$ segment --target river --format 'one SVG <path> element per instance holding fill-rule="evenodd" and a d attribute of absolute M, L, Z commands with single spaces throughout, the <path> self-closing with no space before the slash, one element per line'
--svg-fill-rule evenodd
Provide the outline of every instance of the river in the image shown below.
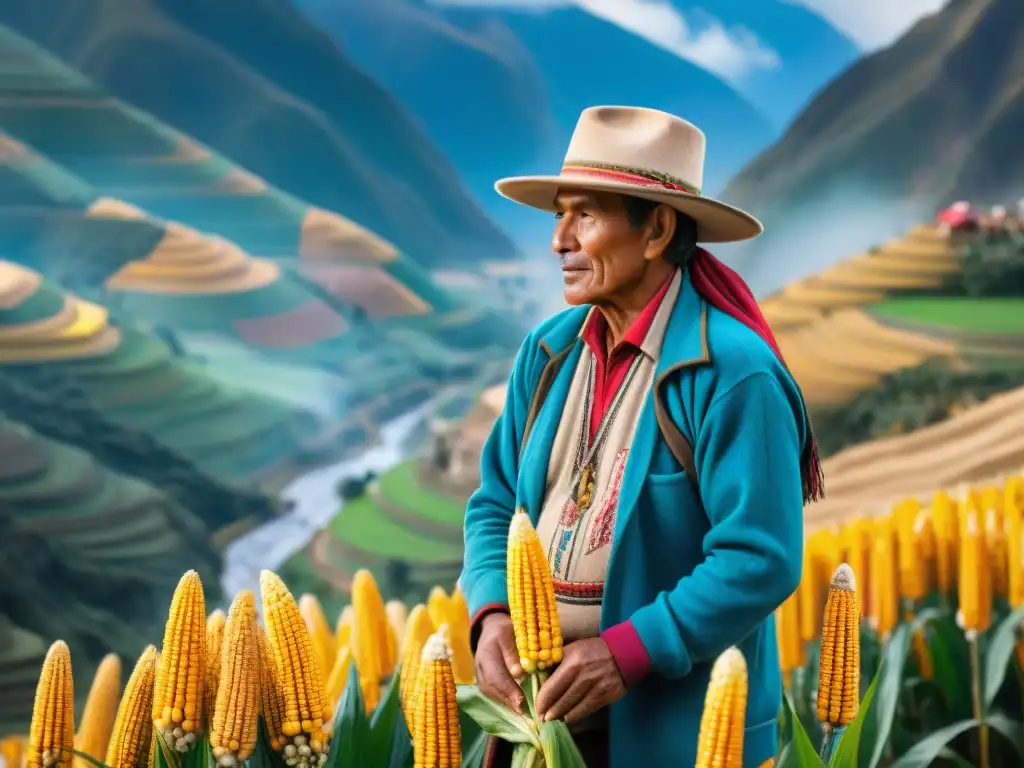
<path fill-rule="evenodd" d="M 228 599 L 242 589 L 250 589 L 259 595 L 259 574 L 262 569 L 276 570 L 293 555 L 305 547 L 316 532 L 328 524 L 338 512 L 341 505 L 336 488 L 341 478 L 373 471 L 380 474 L 403 460 L 406 452 L 405 443 L 432 410 L 434 402 L 428 403 L 384 425 L 380 430 L 380 443 L 355 458 L 315 470 L 294 480 L 282 493 L 282 499 L 294 501 L 293 510 L 256 528 L 230 543 L 224 553 L 224 565 L 221 582 L 224 594 Z"/>

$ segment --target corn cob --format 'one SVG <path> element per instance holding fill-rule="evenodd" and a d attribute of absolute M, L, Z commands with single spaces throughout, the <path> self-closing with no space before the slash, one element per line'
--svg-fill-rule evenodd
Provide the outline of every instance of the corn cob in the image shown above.
<path fill-rule="evenodd" d="M 912 638 L 912 651 L 918 665 L 919 674 L 922 679 L 929 680 L 933 678 L 934 674 L 934 668 L 930 651 L 928 647 L 924 629 L 917 629 Z"/>
<path fill-rule="evenodd" d="M 25 737 L 20 735 L 10 735 L 0 739 L 0 757 L 8 768 L 23 768 L 25 754 Z"/>
<path fill-rule="evenodd" d="M 246 761 L 253 753 L 256 741 L 260 698 L 258 654 L 258 637 L 254 594 L 248 590 L 242 590 L 233 599 L 225 625 L 221 670 L 210 736 L 210 746 L 219 766 L 232 768 Z"/>
<path fill-rule="evenodd" d="M 121 663 L 117 654 L 106 654 L 97 668 L 83 709 L 75 739 L 75 749 L 92 757 L 101 761 L 106 754 L 117 711 L 121 693 Z M 83 759 L 75 757 L 75 768 L 92 768 L 91 764 Z"/>
<path fill-rule="evenodd" d="M 269 643 L 272 650 L 277 685 L 284 702 L 284 717 L 280 730 L 287 739 L 282 750 L 286 764 L 306 768 L 326 762 L 330 734 L 323 727 L 330 722 L 332 711 L 326 704 L 323 678 L 317 666 L 310 638 L 294 598 L 279 577 L 266 569 L 260 576 L 263 611 Z"/>
<path fill-rule="evenodd" d="M 352 606 L 348 604 L 339 614 L 335 629 L 335 635 L 336 647 L 341 648 L 341 647 L 350 645 L 351 640 L 354 612 Z"/>
<path fill-rule="evenodd" d="M 1003 516 L 990 506 L 985 516 L 985 535 L 988 552 L 988 561 L 991 578 L 992 593 L 994 597 L 1003 598 L 1008 597 L 1009 585 L 1008 543 L 1003 524 Z"/>
<path fill-rule="evenodd" d="M 45 657 L 37 685 L 30 728 L 26 762 L 27 768 L 67 768 L 73 764 L 74 734 L 74 694 L 70 652 L 66 642 L 59 640 L 51 645 Z"/>
<path fill-rule="evenodd" d="M 539 538 L 526 512 L 520 509 L 515 514 L 510 526 L 507 557 L 507 589 L 511 616 L 521 665 L 527 674 L 562 661 L 563 643 L 550 568 Z"/>
<path fill-rule="evenodd" d="M 960 551 L 959 592 L 959 608 L 958 617 L 961 629 L 982 633 L 990 627 L 992 608 L 991 578 L 988 562 L 987 541 L 979 519 L 979 513 L 973 504 L 969 504 L 965 512 L 965 520 Z"/>
<path fill-rule="evenodd" d="M 473 654 L 471 646 L 471 620 L 465 598 L 460 589 L 456 588 L 449 597 L 447 609 L 448 640 L 452 653 L 452 664 L 457 684 L 475 684 L 475 667 Z"/>
<path fill-rule="evenodd" d="M 263 628 L 258 626 L 258 652 L 261 711 L 266 727 L 271 747 L 277 752 L 284 748 L 286 740 L 282 730 L 285 713 L 284 699 L 278 685 L 273 650 L 270 645 L 269 640 Z"/>
<path fill-rule="evenodd" d="M 393 672 L 396 668 L 399 661 L 401 639 L 404 633 L 405 622 L 407 621 L 407 609 L 401 601 L 394 600 L 385 603 L 385 613 L 387 621 L 387 651 L 388 665 Z"/>
<path fill-rule="evenodd" d="M 801 579 L 797 589 L 799 614 L 799 635 L 802 643 L 807 644 L 817 639 L 820 628 L 821 607 L 820 602 L 821 588 L 817 578 L 817 570 L 811 553 L 805 548 Z"/>
<path fill-rule="evenodd" d="M 329 706 L 336 708 L 343 694 L 349 678 L 352 662 L 352 654 L 349 646 L 343 646 L 339 651 L 330 671 L 326 685 L 326 701 Z"/>
<path fill-rule="evenodd" d="M 1007 596 L 1010 607 L 1014 609 L 1024 604 L 1024 545 L 1024 520 L 1021 509 L 1014 496 L 1008 493 L 1004 505 L 1004 523 L 1007 545 L 1007 559 L 1009 567 L 1007 590 Z"/>
<path fill-rule="evenodd" d="M 379 703 L 381 680 L 393 671 L 388 669 L 388 656 L 387 639 L 388 623 L 383 601 L 376 583 L 369 571 L 364 569 L 356 572 L 353 578 L 352 594 L 353 616 L 353 637 L 351 643 L 365 704 L 368 712 L 373 711 Z"/>
<path fill-rule="evenodd" d="M 450 661 L 450 652 L 442 634 L 438 632 L 431 636 L 424 646 L 417 680 L 415 713 L 412 731 L 414 759 L 414 768 L 458 768 L 461 764 L 461 739 L 459 713 L 454 678 Z"/>
<path fill-rule="evenodd" d="M 435 627 L 447 622 L 449 598 L 447 593 L 441 586 L 434 586 L 429 594 L 427 601 L 427 607 Z"/>
<path fill-rule="evenodd" d="M 875 632 L 881 637 L 887 637 L 896 625 L 898 618 L 898 606 L 895 577 L 896 569 L 894 540 L 892 528 L 885 520 L 878 525 L 869 568 L 870 590 L 871 595 L 870 618 Z"/>
<path fill-rule="evenodd" d="M 849 565 L 844 563 L 838 567 L 832 578 L 826 603 L 822 632 L 820 656 L 820 672 L 817 701 L 817 712 L 819 721 L 833 726 L 846 726 L 853 720 L 859 707 L 860 648 L 859 616 L 856 595 L 855 575 Z"/>
<path fill-rule="evenodd" d="M 746 662 L 741 652 L 733 646 L 720 655 L 713 666 L 701 720 L 695 768 L 743 768 L 743 746 L 748 684 Z"/>
<path fill-rule="evenodd" d="M 211 722 L 214 714 L 221 667 L 222 646 L 223 642 L 226 617 L 222 610 L 218 609 L 211 613 L 207 620 L 206 637 L 206 656 L 204 690 L 204 717 L 208 726 Z"/>
<path fill-rule="evenodd" d="M 314 595 L 306 593 L 300 596 L 299 603 L 300 612 L 310 635 L 319 668 L 322 674 L 326 676 L 332 668 L 337 649 L 334 634 L 331 630 L 319 600 Z"/>
<path fill-rule="evenodd" d="M 868 603 L 868 595 L 864 585 L 868 572 L 871 551 L 873 539 L 872 521 L 862 517 L 858 517 L 849 523 L 844 530 L 844 543 L 842 554 L 844 561 L 848 563 L 855 574 L 855 578 L 860 579 L 861 583 L 857 593 L 858 603 L 862 611 Z"/>
<path fill-rule="evenodd" d="M 437 629 L 433 623 L 426 606 L 421 604 L 414 607 L 409 615 L 402 643 L 402 656 L 400 666 L 400 693 L 404 711 L 411 732 L 412 727 L 411 720 L 413 709 L 416 682 L 424 646 Z"/>
<path fill-rule="evenodd" d="M 802 668 L 806 662 L 805 646 L 800 636 L 799 617 L 798 593 L 794 592 L 776 611 L 777 634 L 780 657 L 780 665 L 783 676 L 784 686 L 788 689 L 794 671 Z"/>
<path fill-rule="evenodd" d="M 204 594 L 200 578 L 194 570 L 190 570 L 181 578 L 172 598 L 154 683 L 153 714 L 154 725 L 169 747 L 179 752 L 188 752 L 201 730 L 206 662 L 206 614 Z"/>
<path fill-rule="evenodd" d="M 139 657 L 125 687 L 117 712 L 106 755 L 105 764 L 110 768 L 148 768 L 151 764 L 151 750 L 153 743 L 152 705 L 155 675 L 158 655 L 155 646 L 149 645 Z"/>
<path fill-rule="evenodd" d="M 936 585 L 941 594 L 949 595 L 955 587 L 958 557 L 959 526 L 956 507 L 948 493 L 940 491 L 934 495 L 931 506 L 932 517 L 936 542 L 936 558 L 935 567 Z"/>

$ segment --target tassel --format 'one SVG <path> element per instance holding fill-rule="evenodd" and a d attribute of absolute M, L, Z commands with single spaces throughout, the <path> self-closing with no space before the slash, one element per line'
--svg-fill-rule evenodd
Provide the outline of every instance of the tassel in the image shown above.
<path fill-rule="evenodd" d="M 805 504 L 815 502 L 824 498 L 825 493 L 823 468 L 821 464 L 818 443 L 812 432 L 808 434 L 808 443 L 801 461 L 801 470 L 803 493 L 803 500 Z"/>

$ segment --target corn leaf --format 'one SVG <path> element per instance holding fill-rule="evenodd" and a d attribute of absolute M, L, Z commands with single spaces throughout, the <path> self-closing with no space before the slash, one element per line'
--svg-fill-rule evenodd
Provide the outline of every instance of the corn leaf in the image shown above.
<path fill-rule="evenodd" d="M 1012 719 L 1001 713 L 992 713 L 986 716 L 986 722 L 990 728 L 1000 734 L 1005 738 L 1014 746 L 1019 758 L 1017 764 L 1024 765 L 1024 746 L 1021 739 L 1022 727 L 1021 723 Z"/>
<path fill-rule="evenodd" d="M 190 750 L 181 756 L 181 768 L 214 768 L 215 762 L 210 748 L 208 735 L 204 732 Z"/>
<path fill-rule="evenodd" d="M 859 748 L 864 725 L 871 713 L 877 687 L 884 670 L 884 664 L 869 686 L 860 704 L 860 708 L 857 715 L 851 723 L 847 725 L 839 737 L 834 753 L 829 763 L 829 768 L 858 768 L 859 756 Z"/>
<path fill-rule="evenodd" d="M 398 721 L 403 719 L 401 711 L 401 699 L 399 691 L 399 675 L 394 673 L 384 697 L 372 715 L 369 723 L 370 739 L 367 768 L 388 768 L 391 764 L 391 755 L 393 748 L 394 735 Z"/>
<path fill-rule="evenodd" d="M 154 729 L 154 733 L 153 737 L 157 743 L 157 748 L 153 750 L 154 754 L 154 764 L 155 768 L 182 768 L 180 756 L 177 752 L 167 745 L 162 735 Z"/>
<path fill-rule="evenodd" d="M 482 768 L 486 749 L 487 739 L 487 734 L 481 731 L 474 740 L 472 744 L 469 748 L 464 750 L 462 764 L 462 768 Z"/>
<path fill-rule="evenodd" d="M 89 763 L 96 768 L 110 768 L 106 764 L 83 752 L 78 750 L 73 750 L 73 754 Z"/>
<path fill-rule="evenodd" d="M 819 756 L 799 719 L 793 714 L 793 707 L 788 695 L 783 694 L 783 709 L 786 720 L 791 723 L 792 733 L 792 739 L 786 746 L 781 755 L 777 768 L 824 768 L 824 764 Z"/>
<path fill-rule="evenodd" d="M 544 765 L 544 760 L 543 755 L 539 749 L 529 744 L 517 744 L 513 750 L 510 768 L 539 768 Z"/>
<path fill-rule="evenodd" d="M 904 673 L 912 636 L 920 624 L 916 621 L 910 624 L 901 624 L 894 631 L 884 649 L 881 663 L 875 678 L 877 685 L 874 706 L 863 710 L 857 715 L 862 721 L 859 727 L 861 733 L 860 740 L 868 757 L 866 763 L 862 763 L 861 768 L 876 768 L 881 760 L 884 748 L 890 736 L 903 686 Z"/>
<path fill-rule="evenodd" d="M 413 746 L 411 736 L 408 730 L 404 716 L 398 720 L 392 734 L 392 743 L 388 768 L 413 768 Z"/>
<path fill-rule="evenodd" d="M 558 720 L 543 722 L 540 729 L 540 738 L 541 750 L 546 768 L 587 768 L 579 751 L 565 722 Z"/>
<path fill-rule="evenodd" d="M 258 720 L 258 729 L 257 742 L 253 754 L 247 762 L 247 768 L 286 768 L 282 756 L 275 752 L 271 746 L 269 734 L 262 714 Z"/>
<path fill-rule="evenodd" d="M 345 688 L 332 725 L 332 739 L 326 768 L 365 768 L 370 760 L 368 745 L 370 741 L 370 725 L 365 714 L 365 705 L 360 686 L 358 672 L 353 661 Z"/>
<path fill-rule="evenodd" d="M 930 626 L 928 649 L 932 659 L 934 670 L 933 681 L 941 693 L 944 704 L 953 717 L 958 720 L 971 718 L 970 669 L 966 643 L 962 632 L 956 625 L 953 615 L 945 615 Z"/>
<path fill-rule="evenodd" d="M 476 685 L 461 685 L 456 687 L 459 707 L 474 720 L 486 733 L 512 743 L 529 743 L 539 747 L 539 738 L 532 722 L 483 695 Z"/>
<path fill-rule="evenodd" d="M 1004 682 L 1018 638 L 1020 625 L 1024 619 L 1024 605 L 1014 611 L 996 627 L 995 631 L 991 633 L 984 663 L 983 692 L 985 709 L 990 708 Z"/>
<path fill-rule="evenodd" d="M 932 765 L 936 759 L 953 739 L 965 732 L 978 726 L 978 721 L 972 719 L 955 723 L 931 734 L 917 742 L 913 747 L 891 764 L 890 768 L 927 768 Z"/>

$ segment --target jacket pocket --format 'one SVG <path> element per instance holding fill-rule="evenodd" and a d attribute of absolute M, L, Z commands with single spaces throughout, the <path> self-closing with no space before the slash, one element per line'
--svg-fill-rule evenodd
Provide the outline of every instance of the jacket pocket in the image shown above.
<path fill-rule="evenodd" d="M 702 551 L 703 538 L 708 529 L 707 517 L 700 504 L 689 476 L 684 470 L 670 474 L 649 474 L 644 481 L 644 493 L 646 504 L 642 505 L 639 523 L 643 532 L 646 552 L 658 552 L 663 559 L 656 559 L 655 562 L 691 562 L 695 564 L 703 558 Z"/>

